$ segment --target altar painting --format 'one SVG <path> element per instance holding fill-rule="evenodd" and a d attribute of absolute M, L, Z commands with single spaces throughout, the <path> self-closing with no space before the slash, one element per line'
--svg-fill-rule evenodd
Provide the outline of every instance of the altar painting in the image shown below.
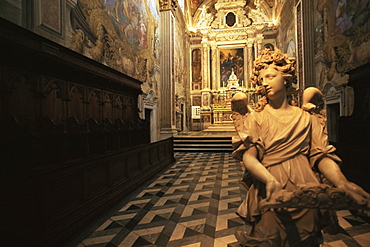
<path fill-rule="evenodd" d="M 242 48 L 238 48 L 236 49 L 224 49 L 220 50 L 220 87 L 227 87 L 229 77 L 232 73 L 233 72 L 237 77 L 239 81 L 239 84 L 241 87 L 244 82 L 244 49 Z"/>

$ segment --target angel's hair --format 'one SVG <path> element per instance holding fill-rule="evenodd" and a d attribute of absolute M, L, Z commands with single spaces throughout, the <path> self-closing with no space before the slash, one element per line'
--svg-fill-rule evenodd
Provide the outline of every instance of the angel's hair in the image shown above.
<path fill-rule="evenodd" d="M 273 64 L 275 69 L 281 72 L 286 82 L 286 86 L 287 90 L 291 88 L 293 83 L 294 85 L 297 81 L 295 73 L 295 58 L 290 57 L 286 54 L 282 53 L 278 48 L 273 51 L 266 49 L 262 51 L 260 56 L 255 60 L 252 72 L 251 81 L 256 87 L 256 94 L 262 95 L 262 97 L 257 104 L 255 111 L 262 111 L 267 102 L 267 99 L 265 95 L 265 91 L 259 76 L 260 76 L 261 70 L 267 69 L 269 65 Z"/>

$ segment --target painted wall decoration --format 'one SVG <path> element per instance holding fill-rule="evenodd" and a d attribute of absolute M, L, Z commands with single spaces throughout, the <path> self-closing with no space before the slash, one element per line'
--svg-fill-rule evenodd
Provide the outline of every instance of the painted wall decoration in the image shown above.
<path fill-rule="evenodd" d="M 191 62 L 192 70 L 192 86 L 193 84 L 192 90 L 201 90 L 200 85 L 202 81 L 201 68 L 201 50 L 199 49 L 193 49 L 192 52 L 192 64 Z"/>
<path fill-rule="evenodd" d="M 334 0 L 334 14 L 335 18 L 334 27 L 335 27 L 334 34 L 342 34 L 346 36 L 352 36 L 356 30 L 356 29 L 361 27 L 365 25 L 369 20 L 370 12 L 369 0 L 360 0 L 356 1 L 342 0 Z"/>
<path fill-rule="evenodd" d="M 192 99 L 192 105 L 195 106 L 200 106 L 201 104 L 201 97 L 199 96 L 193 96 Z"/>
<path fill-rule="evenodd" d="M 148 14 L 145 7 L 143 2 L 130 1 L 132 0 L 119 1 L 107 0 L 112 2 L 115 6 L 113 12 L 109 11 L 108 12 L 113 23 L 116 22 L 116 27 L 118 27 L 120 36 L 121 38 L 126 40 L 137 49 L 144 49 L 148 47 L 147 39 L 148 17 L 147 19 Z M 108 5 L 111 6 L 111 4 Z"/>
<path fill-rule="evenodd" d="M 220 87 L 226 87 L 228 82 L 229 77 L 232 73 L 233 70 L 235 74 L 239 80 L 239 86 L 244 80 L 244 52 L 243 48 L 238 48 L 236 49 L 224 49 L 220 50 Z"/>
<path fill-rule="evenodd" d="M 144 0 L 137 1 L 133 0 L 108 0 L 100 1 L 78 0 L 78 4 L 72 12 L 71 19 L 72 26 L 74 30 L 74 37 L 72 37 L 71 49 L 89 56 L 93 59 L 121 72 L 141 81 L 153 81 L 148 76 L 153 76 L 155 64 L 158 64 L 159 52 L 159 44 L 157 30 L 159 19 L 159 14 L 156 1 Z"/>
<path fill-rule="evenodd" d="M 364 0 L 353 1 L 345 0 L 334 0 L 316 1 L 315 28 L 315 53 L 323 52 L 325 56 L 328 71 L 324 71 L 329 82 L 339 73 L 341 77 L 348 71 L 355 68 L 370 62 L 370 0 Z"/>
<path fill-rule="evenodd" d="M 288 45 L 286 53 L 287 53 L 289 57 L 296 57 L 296 49 L 294 40 L 290 40 Z"/>
<path fill-rule="evenodd" d="M 346 0 L 336 0 L 334 1 L 335 21 L 335 25 L 334 34 L 341 34 L 349 29 L 349 28 L 352 24 L 352 23 L 349 16 L 347 14 L 347 5 Z"/>
<path fill-rule="evenodd" d="M 315 44 L 314 49 L 315 53 L 319 53 L 318 52 L 324 45 L 324 31 L 325 33 L 324 26 L 325 28 L 323 21 L 324 19 L 323 12 L 325 5 L 324 6 L 324 1 L 320 1 L 316 3 L 316 10 L 318 11 L 315 11 L 314 36 Z"/>
<path fill-rule="evenodd" d="M 292 7 L 290 6 L 294 6 L 294 0 L 287 0 L 283 6 L 283 2 L 279 1 L 278 0 L 279 4 L 282 9 L 280 10 L 281 14 L 280 19 L 280 30 L 278 34 L 277 41 L 277 46 L 278 48 L 288 54 L 288 49 L 290 54 L 291 55 L 296 53 L 291 50 L 293 44 L 295 48 L 294 39 L 295 41 L 295 22 L 291 20 L 291 16 L 294 16 L 294 12 Z"/>
<path fill-rule="evenodd" d="M 204 1 L 205 0 L 191 0 L 190 3 L 191 11 L 193 17 L 195 13 L 200 6 Z"/>

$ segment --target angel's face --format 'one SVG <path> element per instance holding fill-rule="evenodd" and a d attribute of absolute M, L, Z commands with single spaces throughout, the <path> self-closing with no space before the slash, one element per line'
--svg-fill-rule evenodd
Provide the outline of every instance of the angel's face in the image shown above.
<path fill-rule="evenodd" d="M 261 70 L 259 78 L 260 82 L 263 87 L 265 87 L 266 96 L 271 100 L 275 99 L 279 97 L 285 97 L 286 91 L 286 81 L 282 74 L 282 72 L 274 68 L 274 64 L 273 66 L 272 64 L 266 69 Z"/>

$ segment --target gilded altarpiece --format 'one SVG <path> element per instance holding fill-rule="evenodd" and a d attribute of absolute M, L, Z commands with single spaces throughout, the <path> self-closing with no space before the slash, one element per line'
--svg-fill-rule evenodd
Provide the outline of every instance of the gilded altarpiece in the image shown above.
<path fill-rule="evenodd" d="M 258 53 L 268 44 L 272 47 L 276 46 L 276 30 L 272 18 L 271 6 L 258 4 L 256 5 L 248 1 L 241 0 L 237 1 L 220 0 L 216 3 L 208 5 L 203 4 L 194 15 L 194 33 L 190 34 L 191 74 L 191 91 L 192 107 L 191 130 L 221 130 L 227 128 L 233 129 L 232 125 L 230 100 L 236 92 L 243 92 L 248 96 L 250 106 L 254 107 L 256 100 L 254 93 L 255 89 L 249 82 L 251 71 L 251 64 Z M 200 112 L 200 116 L 196 113 Z"/>
<path fill-rule="evenodd" d="M 254 98 L 254 89 L 252 85 L 245 80 L 250 72 L 245 62 L 253 59 L 250 52 L 246 52 L 252 47 L 237 45 L 230 45 L 228 46 L 212 47 L 208 57 L 209 61 L 202 61 L 201 48 L 194 48 L 191 53 L 192 67 L 192 107 L 199 106 L 201 110 L 201 119 L 193 115 L 192 122 L 193 130 L 206 129 L 210 127 L 223 127 L 232 125 L 230 100 L 235 93 L 241 91 L 246 93 L 249 98 L 250 106 L 253 107 L 256 100 Z M 208 77 L 209 82 L 205 83 L 202 76 L 202 64 L 206 64 L 210 66 L 204 70 L 210 73 Z"/>

